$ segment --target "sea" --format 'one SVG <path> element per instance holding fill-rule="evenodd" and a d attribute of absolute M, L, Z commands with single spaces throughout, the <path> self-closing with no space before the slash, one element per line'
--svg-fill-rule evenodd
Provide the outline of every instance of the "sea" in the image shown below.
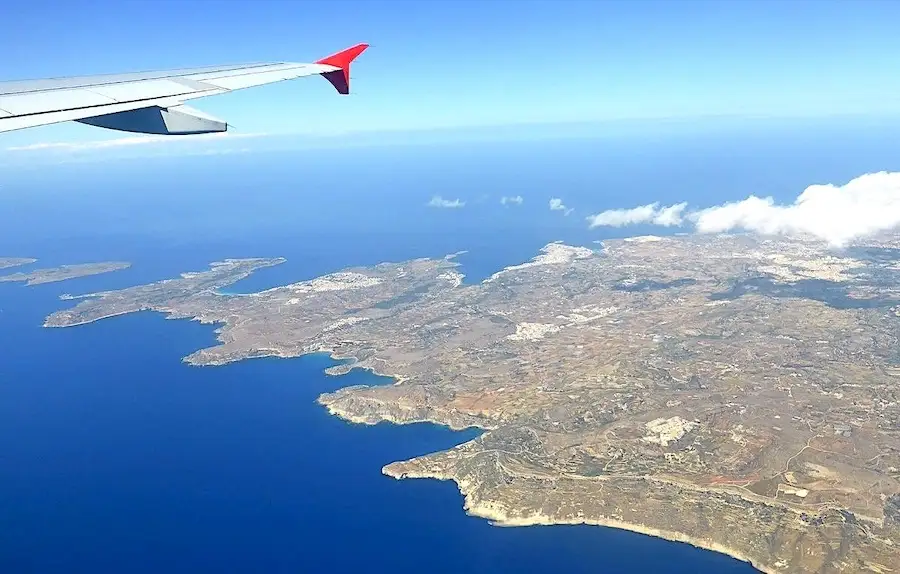
<path fill-rule="evenodd" d="M 0 283 L 0 573 L 326 573 L 349 572 L 434 573 L 634 573 L 749 573 L 755 569 L 725 555 L 622 530 L 590 526 L 497 527 L 465 513 L 453 482 L 389 479 L 379 471 L 387 463 L 451 447 L 477 436 L 477 430 L 455 432 L 432 424 L 355 426 L 332 416 L 314 401 L 319 394 L 354 384 L 388 384 L 390 380 L 364 371 L 331 378 L 322 372 L 334 362 L 321 354 L 292 359 L 253 359 L 221 367 L 190 367 L 180 358 L 215 342 L 214 326 L 143 312 L 67 329 L 42 329 L 45 316 L 73 304 L 58 297 L 120 288 L 172 277 L 229 257 L 287 257 L 287 264 L 262 270 L 228 289 L 251 292 L 355 266 L 467 251 L 458 258 L 469 282 L 477 282 L 505 266 L 527 261 L 551 240 L 592 247 L 609 237 L 680 231 L 643 228 L 589 230 L 584 217 L 604 209 L 686 201 L 699 208 L 758 194 L 789 203 L 810 183 L 843 183 L 865 172 L 900 169 L 898 123 L 840 118 L 827 123 L 761 121 L 699 129 L 678 126 L 536 134 L 530 138 L 489 136 L 291 145 L 289 141 L 240 153 L 113 158 L 25 157 L 0 174 L 0 256 L 38 257 L 35 267 L 109 260 L 132 261 L 128 270 L 46 285 Z M 432 196 L 464 202 L 459 208 L 428 208 Z M 573 212 L 549 210 L 549 199 L 556 197 Z M 524 198 L 521 205 L 500 205 L 503 196 Z"/>

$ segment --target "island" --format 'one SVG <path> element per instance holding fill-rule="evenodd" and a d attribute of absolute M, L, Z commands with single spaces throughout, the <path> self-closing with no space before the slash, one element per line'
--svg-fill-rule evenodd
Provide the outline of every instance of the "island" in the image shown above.
<path fill-rule="evenodd" d="M 28 272 L 21 272 L 0 276 L 0 282 L 24 282 L 29 286 L 62 281 L 87 276 L 95 275 L 125 269 L 131 266 L 128 262 L 101 262 L 97 263 L 66 265 L 54 268 L 40 269 Z M 24 260 L 29 263 L 37 260 Z"/>
<path fill-rule="evenodd" d="M 33 263 L 37 261 L 36 259 L 28 258 L 0 257 L 0 269 L 3 269 L 25 265 Z"/>
<path fill-rule="evenodd" d="M 254 357 L 293 357 L 324 351 L 342 362 L 328 371 L 335 376 L 357 367 L 393 377 L 395 384 L 347 387 L 317 398 L 331 413 L 358 424 L 430 422 L 458 429 L 476 427 L 484 431 L 476 438 L 448 450 L 386 465 L 382 473 L 397 478 L 431 478 L 456 482 L 467 512 L 501 525 L 592 524 L 632 530 L 729 554 L 769 573 L 896 572 L 900 554 L 900 236 L 888 235 L 835 250 L 811 240 L 732 235 L 686 235 L 606 240 L 596 249 L 551 242 L 533 260 L 506 268 L 481 282 L 466 282 L 454 255 L 347 269 L 310 280 L 238 296 L 220 289 L 282 259 L 230 259 L 167 281 L 86 295 L 76 306 L 49 315 L 46 327 L 67 327 L 146 309 L 217 325 L 218 344 L 183 358 L 191 365 L 219 365 Z"/>

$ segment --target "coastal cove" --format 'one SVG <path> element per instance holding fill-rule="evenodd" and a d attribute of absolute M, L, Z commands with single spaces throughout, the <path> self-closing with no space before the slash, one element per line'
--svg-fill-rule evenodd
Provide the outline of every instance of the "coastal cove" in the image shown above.
<path fill-rule="evenodd" d="M 492 527 L 487 520 L 466 516 L 455 484 L 430 480 L 393 480 L 380 472 L 389 463 L 449 448 L 478 436 L 476 429 L 454 432 L 431 424 L 361 426 L 331 416 L 316 400 L 319 395 L 353 385 L 389 384 L 392 380 L 356 369 L 342 376 L 327 376 L 324 370 L 339 363 L 320 353 L 293 359 L 261 358 L 207 369 L 181 364 L 181 357 L 213 343 L 215 327 L 182 320 L 172 322 L 151 311 L 113 318 L 71 329 L 40 329 L 43 316 L 70 303 L 53 300 L 63 290 L 78 293 L 141 282 L 145 274 L 125 280 L 115 274 L 70 281 L 63 287 L 6 285 L 0 293 L 3 338 L 15 342 L 15 352 L 2 356 L 2 450 L 8 455 L 0 477 L 0 497 L 14 531 L 0 546 L 0 567 L 5 571 L 245 572 L 250 571 L 415 571 L 427 565 L 429 571 L 610 572 L 753 572 L 750 566 L 723 555 L 622 530 L 589 526 Z M 234 285 L 239 292 L 293 279 L 274 269 Z"/>

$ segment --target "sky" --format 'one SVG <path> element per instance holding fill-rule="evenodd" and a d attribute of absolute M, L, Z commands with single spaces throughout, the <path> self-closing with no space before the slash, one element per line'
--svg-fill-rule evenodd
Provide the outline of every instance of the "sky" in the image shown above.
<path fill-rule="evenodd" d="M 896 32 L 900 3 L 881 1 L 741 1 L 711 2 L 666 0 L 606 1 L 392 1 L 365 0 L 293 1 L 235 0 L 172 1 L 68 1 L 12 0 L 4 5 L 5 16 L 0 23 L 0 53 L 6 54 L 0 80 L 25 79 L 265 61 L 312 61 L 360 41 L 373 46 L 354 63 L 351 97 L 338 97 L 325 80 L 306 78 L 194 101 L 193 106 L 229 121 L 240 134 L 293 133 L 327 135 L 359 131 L 399 131 L 644 118 L 687 118 L 723 115 L 784 117 L 900 113 L 900 74 L 896 74 L 896 54 L 900 53 L 900 36 Z M 0 134 L 0 148 L 122 137 L 118 134 L 73 123 Z"/>

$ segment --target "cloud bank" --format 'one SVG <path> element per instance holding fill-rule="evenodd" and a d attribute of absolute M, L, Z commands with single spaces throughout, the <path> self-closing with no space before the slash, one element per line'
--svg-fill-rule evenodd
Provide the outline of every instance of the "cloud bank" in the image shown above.
<path fill-rule="evenodd" d="M 877 172 L 860 176 L 843 185 L 824 184 L 810 185 L 791 203 L 779 204 L 771 197 L 760 198 L 752 195 L 741 201 L 728 203 L 684 213 L 686 203 L 659 208 L 657 203 L 624 210 L 610 210 L 589 217 L 590 227 L 605 225 L 619 226 L 641 223 L 650 223 L 667 226 L 691 223 L 699 233 L 717 233 L 733 231 L 748 231 L 768 235 L 808 236 L 820 239 L 835 247 L 843 246 L 855 239 L 871 236 L 880 232 L 900 229 L 900 172 Z"/>
<path fill-rule="evenodd" d="M 445 199 L 438 195 L 432 197 L 430 201 L 427 204 L 428 206 L 438 208 L 460 208 L 464 206 L 465 202 L 459 199 L 455 199 L 451 200 Z"/>
<path fill-rule="evenodd" d="M 573 208 L 569 208 L 564 204 L 560 198 L 551 198 L 549 201 L 549 206 L 550 210 L 555 211 L 563 211 L 564 215 L 569 215 L 573 210 Z"/>
<path fill-rule="evenodd" d="M 682 224 L 683 220 L 682 214 L 687 206 L 686 202 L 660 208 L 658 202 L 629 209 L 619 209 L 609 210 L 587 217 L 589 228 L 604 226 L 618 227 L 639 224 L 651 224 L 665 226 L 677 226 Z"/>
<path fill-rule="evenodd" d="M 519 195 L 511 197 L 507 196 L 503 196 L 499 202 L 503 205 L 521 205 L 523 202 L 523 197 Z"/>
<path fill-rule="evenodd" d="M 900 227 L 900 172 L 879 172 L 859 176 L 841 187 L 830 184 L 808 186 L 791 205 L 777 205 L 771 197 L 763 198 L 751 196 L 742 201 L 701 210 L 693 216 L 697 231 L 712 233 L 740 229 L 766 234 L 809 235 L 822 239 L 835 246 L 841 246 L 855 239 Z"/>

